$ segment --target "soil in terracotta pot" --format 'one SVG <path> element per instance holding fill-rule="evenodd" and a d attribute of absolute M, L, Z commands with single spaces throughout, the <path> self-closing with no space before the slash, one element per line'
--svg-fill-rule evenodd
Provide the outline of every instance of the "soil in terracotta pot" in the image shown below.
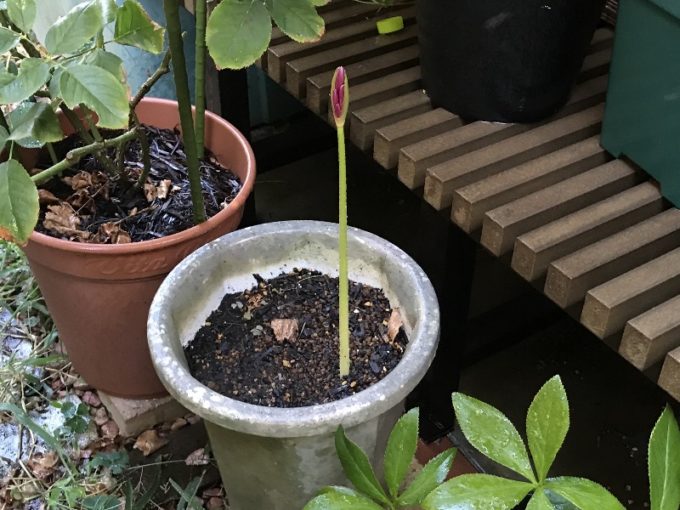
<path fill-rule="evenodd" d="M 124 155 L 123 174 L 116 176 L 108 174 L 94 156 L 85 157 L 75 166 L 44 184 L 39 191 L 41 208 L 37 230 L 48 235 L 68 240 L 95 243 L 117 244 L 156 239 L 182 231 L 193 226 L 191 202 L 184 147 L 178 133 L 172 130 L 143 126 L 150 144 L 151 172 L 142 190 L 134 187 L 143 167 L 141 146 L 137 138 L 129 143 Z M 228 205 L 241 189 L 241 181 L 230 171 L 222 167 L 208 151 L 200 163 L 201 181 L 207 216 L 211 217 Z M 71 137 L 54 146 L 60 159 L 69 150 L 82 144 L 79 138 Z M 115 151 L 110 150 L 110 160 L 115 159 Z M 40 165 L 45 168 L 51 165 L 46 161 Z M 106 138 L 117 134 L 107 133 Z"/>
<path fill-rule="evenodd" d="M 274 407 L 294 407 L 318 404 L 341 399 L 367 388 L 387 375 L 402 358 L 408 340 L 402 327 L 398 310 L 392 310 L 382 290 L 354 282 L 350 283 L 351 372 L 347 378 L 339 377 L 337 314 L 338 279 L 310 270 L 296 269 L 291 272 L 266 280 L 254 274 L 259 285 L 243 292 L 227 294 L 185 349 L 190 371 L 200 382 L 226 396 L 253 404 Z"/>

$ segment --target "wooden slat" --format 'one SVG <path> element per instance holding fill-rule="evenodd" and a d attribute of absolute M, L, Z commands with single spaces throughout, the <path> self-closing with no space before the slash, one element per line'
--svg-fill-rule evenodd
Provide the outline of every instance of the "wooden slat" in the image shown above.
<path fill-rule="evenodd" d="M 423 90 L 417 90 L 405 95 L 399 96 L 353 112 L 350 117 L 350 140 L 362 150 L 366 151 L 372 148 L 376 129 L 403 119 L 409 119 L 418 114 L 432 110 L 429 98 Z"/>
<path fill-rule="evenodd" d="M 371 37 L 348 45 L 322 52 L 287 63 L 287 89 L 298 98 L 307 97 L 307 106 L 316 113 L 326 112 L 331 79 L 337 65 L 345 65 L 352 89 L 356 85 L 395 71 L 417 65 L 419 58 L 419 52 L 416 43 L 415 27 L 409 27 L 397 34 Z"/>
<path fill-rule="evenodd" d="M 619 353 L 638 369 L 645 370 L 663 359 L 667 353 L 680 345 L 680 295 L 675 297 L 628 321 L 625 327 Z"/>
<path fill-rule="evenodd" d="M 589 291 L 586 296 L 580 321 L 599 338 L 605 338 L 622 330 L 627 321 L 680 293 L 680 247 L 669 252 Z"/>
<path fill-rule="evenodd" d="M 586 81 L 607 73 L 611 61 L 612 53 L 612 48 L 607 48 L 593 53 L 586 56 L 583 64 L 577 79 L 577 82 L 581 82 Z"/>
<path fill-rule="evenodd" d="M 514 270 L 528 281 L 534 281 L 544 276 L 550 263 L 554 260 L 577 250 L 657 214 L 663 210 L 663 200 L 655 186 L 650 183 L 644 183 L 561 218 L 521 236 L 516 240 L 511 265 Z M 609 165 L 621 163 L 617 160 Z"/>
<path fill-rule="evenodd" d="M 598 28 L 594 33 L 591 43 L 590 48 L 591 52 L 595 52 L 609 47 L 613 44 L 614 36 L 614 32 L 609 28 Z"/>
<path fill-rule="evenodd" d="M 292 60 L 316 53 L 323 50 L 339 46 L 376 35 L 375 19 L 369 19 L 330 29 L 325 34 L 318 42 L 302 44 L 292 41 L 285 42 L 276 46 L 270 46 L 267 52 L 267 71 L 270 77 L 279 83 L 285 81 L 285 69 L 286 63 Z M 405 23 L 409 25 L 414 22 L 415 10 L 412 6 L 400 6 L 391 11 L 394 15 L 403 15 Z"/>
<path fill-rule="evenodd" d="M 349 106 L 350 116 L 353 111 L 358 110 L 391 98 L 397 97 L 421 88 L 421 70 L 419 66 L 415 66 L 410 68 L 395 72 L 367 82 L 356 85 L 351 88 L 351 100 Z M 329 108 L 327 116 L 329 123 L 333 123 L 333 115 Z"/>
<path fill-rule="evenodd" d="M 436 109 L 377 129 L 374 140 L 374 159 L 382 166 L 387 169 L 391 169 L 397 166 L 400 148 L 456 128 L 463 125 L 463 120 L 458 116 L 441 108 Z"/>
<path fill-rule="evenodd" d="M 481 243 L 496 256 L 500 256 L 511 250 L 517 237 L 556 219 L 634 186 L 640 180 L 635 170 L 626 164 L 616 163 L 608 163 L 538 191 L 492 210 L 486 214 L 482 228 Z"/>
<path fill-rule="evenodd" d="M 586 140 L 491 176 L 454 191 L 452 211 L 452 219 L 460 228 L 469 233 L 481 228 L 485 213 L 490 210 L 607 162 L 608 158 L 606 151 L 599 145 L 599 136 L 594 136 Z"/>
<path fill-rule="evenodd" d="M 588 290 L 640 265 L 680 245 L 680 210 L 672 208 L 614 235 L 595 243 L 552 263 L 548 269 L 544 293 L 562 308 L 566 308 L 583 300 Z"/>
<path fill-rule="evenodd" d="M 599 133 L 603 111 L 603 105 L 599 105 L 546 124 L 491 145 L 476 150 L 456 159 L 427 168 L 424 197 L 437 211 L 451 206 L 454 190 L 522 163 L 560 149 Z"/>
<path fill-rule="evenodd" d="M 659 386 L 669 393 L 674 398 L 680 402 L 680 348 L 677 348 L 668 353 L 665 359 L 658 382 Z"/>

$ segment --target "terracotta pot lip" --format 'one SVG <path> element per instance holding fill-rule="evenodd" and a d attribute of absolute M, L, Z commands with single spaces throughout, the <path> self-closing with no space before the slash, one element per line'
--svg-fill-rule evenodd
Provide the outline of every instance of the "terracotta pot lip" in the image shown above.
<path fill-rule="evenodd" d="M 58 250 L 79 253 L 86 253 L 104 256 L 116 256 L 133 253 L 146 252 L 163 249 L 173 245 L 180 244 L 201 236 L 239 211 L 254 187 L 256 164 L 254 153 L 249 143 L 243 134 L 229 122 L 210 111 L 205 111 L 206 117 L 209 117 L 225 130 L 233 134 L 238 142 L 238 146 L 246 153 L 247 161 L 246 177 L 242 182 L 242 188 L 232 202 L 224 209 L 200 224 L 190 228 L 162 238 L 123 244 L 98 244 L 84 243 L 60 239 L 34 231 L 28 239 L 32 242 Z M 150 103 L 163 107 L 177 107 L 177 101 L 159 98 L 143 98 L 142 103 Z"/>

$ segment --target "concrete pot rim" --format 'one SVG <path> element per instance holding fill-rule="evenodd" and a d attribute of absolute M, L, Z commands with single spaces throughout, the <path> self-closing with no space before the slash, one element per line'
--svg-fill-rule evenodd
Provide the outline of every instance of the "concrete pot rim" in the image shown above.
<path fill-rule="evenodd" d="M 397 367 L 381 381 L 355 395 L 333 402 L 306 407 L 274 408 L 250 404 L 232 399 L 212 390 L 195 379 L 172 351 L 165 326 L 173 321 L 171 314 L 173 294 L 180 292 L 194 265 L 201 265 L 201 259 L 210 251 L 228 252 L 231 245 L 257 244 L 259 236 L 275 235 L 292 236 L 299 234 L 337 238 L 338 224 L 315 221 L 286 221 L 259 225 L 230 233 L 202 247 L 181 262 L 168 276 L 159 289 L 151 305 L 147 332 L 152 361 L 159 377 L 171 395 L 191 411 L 211 422 L 239 432 L 269 437 L 302 437 L 334 432 L 339 424 L 349 427 L 369 420 L 384 413 L 399 403 L 411 392 L 424 376 L 434 357 L 439 337 L 439 309 L 436 294 L 427 276 L 411 257 L 394 245 L 375 235 L 355 228 L 349 230 L 350 245 L 357 242 L 387 258 L 398 259 L 413 290 L 412 302 L 429 315 L 425 318 L 421 317 L 409 335 L 409 347 Z"/>

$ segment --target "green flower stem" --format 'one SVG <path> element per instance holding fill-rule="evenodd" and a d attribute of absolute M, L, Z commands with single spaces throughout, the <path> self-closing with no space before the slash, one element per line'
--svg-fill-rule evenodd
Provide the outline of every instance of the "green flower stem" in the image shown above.
<path fill-rule="evenodd" d="M 193 122 L 186 65 L 184 54 L 179 11 L 177 0 L 164 0 L 164 6 L 170 50 L 172 57 L 175 83 L 185 151 L 187 158 L 187 165 L 193 209 L 193 217 L 195 225 L 206 220 L 205 208 L 201 188 L 198 154 L 196 146 L 196 140 Z"/>
<path fill-rule="evenodd" d="M 206 0 L 195 0 L 195 7 L 196 32 L 195 37 L 195 122 L 194 120 L 197 153 L 199 158 L 204 158 L 205 118 L 205 69 L 206 47 L 205 37 L 207 16 L 206 9 Z"/>
<path fill-rule="evenodd" d="M 59 161 L 56 154 L 52 143 L 46 143 L 46 146 L 50 157 L 53 164 L 57 164 Z"/>
<path fill-rule="evenodd" d="M 39 184 L 61 173 L 65 170 L 79 162 L 82 157 L 110 148 L 117 148 L 129 141 L 137 135 L 137 130 L 136 128 L 114 138 L 100 141 L 81 147 L 76 148 L 69 151 L 64 159 L 55 165 L 34 175 L 31 177 L 34 183 Z"/>
<path fill-rule="evenodd" d="M 347 188 L 344 126 L 337 126 L 339 169 L 339 354 L 340 376 L 345 377 L 349 375 L 350 365 L 349 322 L 349 288 L 347 242 Z"/>

